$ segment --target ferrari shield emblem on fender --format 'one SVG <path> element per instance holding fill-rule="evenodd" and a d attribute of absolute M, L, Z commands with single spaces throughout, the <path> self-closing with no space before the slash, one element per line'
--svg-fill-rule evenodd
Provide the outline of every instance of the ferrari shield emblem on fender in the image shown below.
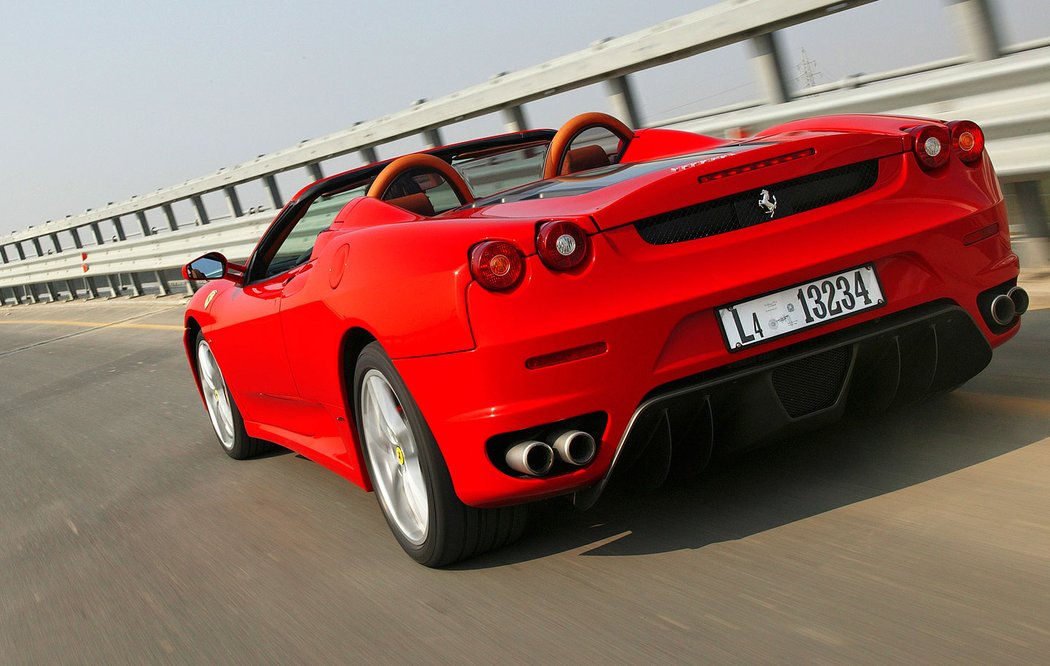
<path fill-rule="evenodd" d="M 761 209 L 771 218 L 774 216 L 777 206 L 777 200 L 775 196 L 771 194 L 769 190 L 763 189 L 760 194 L 760 198 L 758 202 Z"/>

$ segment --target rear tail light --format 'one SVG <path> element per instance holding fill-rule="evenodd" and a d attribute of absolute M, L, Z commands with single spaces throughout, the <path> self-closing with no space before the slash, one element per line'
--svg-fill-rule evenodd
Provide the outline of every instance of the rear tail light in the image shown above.
<path fill-rule="evenodd" d="M 913 149 L 920 164 L 926 170 L 936 169 L 948 163 L 951 151 L 951 135 L 946 127 L 938 125 L 924 125 L 912 129 L 911 133 L 914 138 L 914 145 Z"/>
<path fill-rule="evenodd" d="M 570 270 L 582 264 L 589 255 L 589 238 L 583 229 L 575 223 L 567 221 L 553 221 L 542 224 L 538 231 L 536 241 L 538 254 L 545 265 L 552 269 L 561 271 Z"/>
<path fill-rule="evenodd" d="M 484 288 L 493 291 L 501 291 L 509 289 L 517 285 L 520 281 L 524 273 L 524 258 L 520 249 L 512 243 L 507 241 L 494 240 L 480 243 L 474 246 L 470 252 L 470 269 L 473 276 Z"/>
<path fill-rule="evenodd" d="M 976 123 L 969 121 L 956 121 L 949 124 L 951 135 L 952 152 L 962 161 L 967 164 L 973 164 L 980 160 L 983 153 L 985 142 L 983 132 Z"/>

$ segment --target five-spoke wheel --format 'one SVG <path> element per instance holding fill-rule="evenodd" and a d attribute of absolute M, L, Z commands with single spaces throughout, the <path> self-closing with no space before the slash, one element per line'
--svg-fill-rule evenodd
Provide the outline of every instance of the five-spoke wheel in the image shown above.
<path fill-rule="evenodd" d="M 365 447 L 372 465 L 374 487 L 385 510 L 407 541 L 417 546 L 422 544 L 427 536 L 429 521 L 429 503 L 417 443 L 405 415 L 404 409 L 383 373 L 375 369 L 369 369 L 362 380 L 361 419 Z"/>
<path fill-rule="evenodd" d="M 195 346 L 196 367 L 201 390 L 214 431 L 225 452 L 234 459 L 242 459 L 249 458 L 263 451 L 268 445 L 264 442 L 249 437 L 245 429 L 243 420 L 234 400 L 230 393 L 220 368 L 209 344 L 202 333 L 198 333 Z"/>
<path fill-rule="evenodd" d="M 412 558 L 426 566 L 440 566 L 496 548 L 517 538 L 524 529 L 526 510 L 523 506 L 494 509 L 478 509 L 464 505 L 456 495 L 442 454 L 418 407 L 390 359 L 378 343 L 370 343 L 359 355 L 354 376 L 355 411 L 364 461 L 381 509 L 396 539 Z"/>

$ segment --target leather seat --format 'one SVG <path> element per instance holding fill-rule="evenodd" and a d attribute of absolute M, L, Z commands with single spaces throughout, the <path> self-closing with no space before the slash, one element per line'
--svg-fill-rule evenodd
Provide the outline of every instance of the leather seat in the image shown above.
<path fill-rule="evenodd" d="M 587 145 L 582 147 L 570 150 L 566 153 L 564 175 L 601 167 L 610 166 L 611 162 L 604 149 L 597 145 Z"/>
<path fill-rule="evenodd" d="M 416 193 L 384 200 L 388 203 L 399 207 L 419 215 L 429 217 L 434 215 L 435 213 L 432 203 L 424 192 Z"/>

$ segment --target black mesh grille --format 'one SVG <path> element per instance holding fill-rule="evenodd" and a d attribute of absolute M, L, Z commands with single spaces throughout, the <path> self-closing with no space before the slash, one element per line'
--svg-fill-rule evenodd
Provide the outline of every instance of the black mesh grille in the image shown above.
<path fill-rule="evenodd" d="M 766 188 L 776 200 L 776 209 L 772 218 L 759 204 L 763 194 L 761 188 L 657 215 L 635 222 L 635 227 L 646 242 L 657 245 L 681 242 L 720 234 L 782 218 L 834 203 L 855 195 L 869 188 L 876 182 L 878 174 L 878 160 L 871 160 L 769 185 Z"/>
<path fill-rule="evenodd" d="M 775 369 L 772 374 L 774 387 L 785 410 L 791 417 L 796 418 L 833 406 L 840 392 L 849 363 L 850 347 L 841 347 L 788 363 Z"/>

